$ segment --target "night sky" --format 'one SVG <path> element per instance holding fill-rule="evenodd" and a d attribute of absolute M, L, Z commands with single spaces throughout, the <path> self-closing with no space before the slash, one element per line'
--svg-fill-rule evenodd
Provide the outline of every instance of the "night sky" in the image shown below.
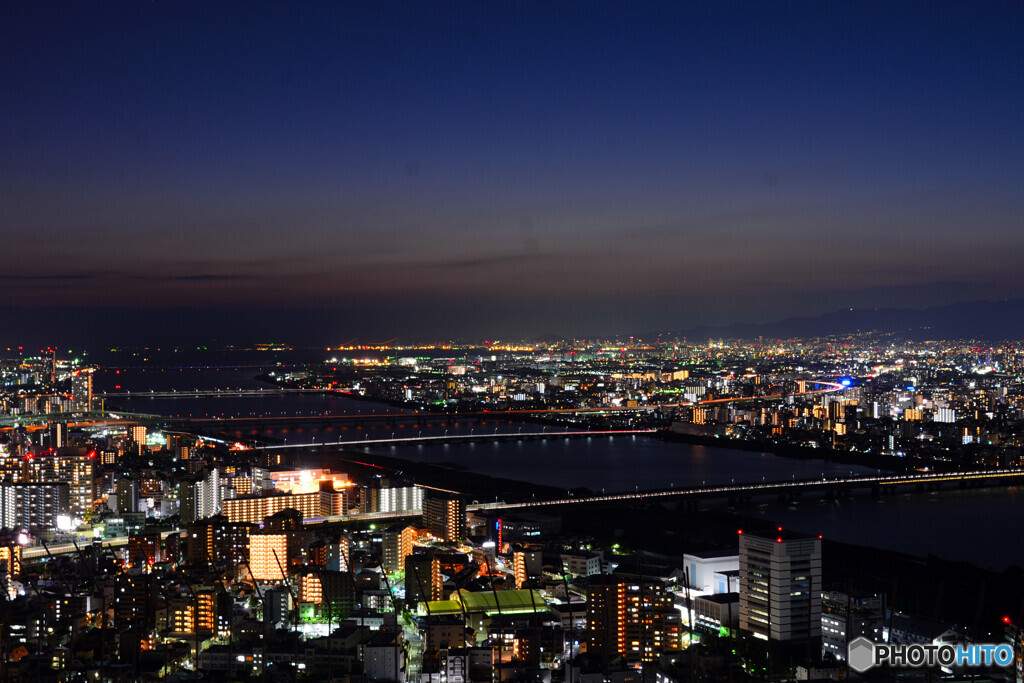
<path fill-rule="evenodd" d="M 1019 2 L 718 2 L 657 4 L 586 2 L 113 2 L 5 2 L 0 9 L 0 222 L 5 335 L 59 334 L 61 324 L 116 339 L 120 332 L 228 338 L 233 334 L 321 343 L 359 338 L 625 334 L 823 313 L 846 307 L 927 306 L 1024 293 L 1024 5 Z"/>

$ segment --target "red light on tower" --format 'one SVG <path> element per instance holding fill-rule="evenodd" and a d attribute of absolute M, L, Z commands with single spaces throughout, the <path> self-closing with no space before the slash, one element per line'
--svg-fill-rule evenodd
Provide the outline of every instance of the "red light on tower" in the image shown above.
<path fill-rule="evenodd" d="M 777 531 L 781 532 L 783 529 L 780 525 L 778 528 L 777 526 Z"/>
<path fill-rule="evenodd" d="M 1011 618 L 1008 616 L 1004 616 L 1002 619 L 1003 623 L 1006 624 L 1011 624 Z"/>
<path fill-rule="evenodd" d="M 743 530 L 741 529 L 740 528 L 737 532 L 738 535 L 742 535 L 743 534 Z"/>
<path fill-rule="evenodd" d="M 777 538 L 777 543 L 781 543 L 782 542 L 782 538 L 780 537 Z"/>

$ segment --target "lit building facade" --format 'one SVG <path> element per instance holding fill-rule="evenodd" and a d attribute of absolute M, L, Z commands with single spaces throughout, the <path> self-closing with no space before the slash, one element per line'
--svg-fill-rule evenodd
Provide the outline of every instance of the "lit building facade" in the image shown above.
<path fill-rule="evenodd" d="M 406 599 L 409 604 L 417 604 L 423 600 L 434 601 L 442 599 L 443 583 L 440 572 L 440 560 L 432 554 L 421 554 L 419 555 L 410 555 L 405 558 L 405 575 Z"/>
<path fill-rule="evenodd" d="M 290 495 L 286 494 L 257 497 L 248 497 L 221 501 L 221 512 L 232 522 L 260 523 L 267 517 L 287 509 L 297 509 L 305 519 L 330 515 L 341 515 L 343 509 L 344 493 L 340 491 L 315 491 L 317 492 Z"/>
<path fill-rule="evenodd" d="M 263 581 L 280 582 L 286 579 L 286 570 L 288 562 L 288 534 L 263 534 L 259 533 L 250 535 L 249 542 L 249 566 L 252 577 L 257 581 Z"/>
<path fill-rule="evenodd" d="M 425 498 L 423 502 L 423 521 L 430 534 L 439 539 L 449 542 L 455 542 L 464 539 L 466 535 L 466 511 L 465 502 L 459 497 L 430 496 Z"/>
<path fill-rule="evenodd" d="M 382 563 L 385 570 L 392 571 L 401 571 L 405 564 L 405 558 L 412 554 L 417 535 L 415 527 L 399 524 L 386 529 L 382 536 Z"/>
<path fill-rule="evenodd" d="M 52 530 L 58 527 L 61 517 L 70 521 L 70 486 L 66 483 L 13 483 L 5 482 L 0 485 L 0 527 L 13 529 L 20 528 L 31 530 Z"/>
<path fill-rule="evenodd" d="M 39 454 L 27 459 L 26 481 L 41 483 L 66 483 L 69 488 L 69 505 L 71 515 L 81 520 L 91 508 L 94 501 L 93 489 L 94 483 L 94 466 L 97 454 L 84 448 L 61 448 L 52 454 Z"/>
<path fill-rule="evenodd" d="M 648 581 L 642 582 L 634 578 L 600 575 L 592 577 L 588 588 L 586 641 L 587 651 L 603 658 L 621 656 L 630 664 L 655 662 L 663 654 L 678 650 L 681 645 L 681 615 L 674 605 L 673 597 L 661 583 Z"/>
<path fill-rule="evenodd" d="M 366 487 L 362 489 L 362 508 L 364 512 L 415 512 L 423 509 L 424 492 L 422 488 L 415 486 L 408 486 L 404 487 Z"/>
<path fill-rule="evenodd" d="M 739 627 L 760 638 L 776 641 L 803 641 L 821 636 L 821 539 L 780 531 L 773 537 L 739 533 L 740 592 L 739 601 Z"/>

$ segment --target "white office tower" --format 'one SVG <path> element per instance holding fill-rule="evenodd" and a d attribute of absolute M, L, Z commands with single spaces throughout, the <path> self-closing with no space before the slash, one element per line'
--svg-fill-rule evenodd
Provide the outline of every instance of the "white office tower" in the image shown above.
<path fill-rule="evenodd" d="M 757 637 L 777 641 L 803 641 L 821 636 L 821 538 L 780 531 L 773 537 L 739 532 L 739 569 L 740 573 L 739 622 L 740 628 L 751 632 Z"/>

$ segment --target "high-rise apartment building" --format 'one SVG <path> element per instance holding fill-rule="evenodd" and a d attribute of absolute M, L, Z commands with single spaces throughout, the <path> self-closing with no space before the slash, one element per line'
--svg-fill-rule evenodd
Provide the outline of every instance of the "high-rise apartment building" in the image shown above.
<path fill-rule="evenodd" d="M 266 518 L 286 509 L 297 509 L 304 518 L 309 518 L 330 515 L 340 515 L 344 507 L 345 492 L 330 490 L 322 490 L 310 493 L 243 497 L 234 499 L 226 499 L 221 501 L 222 512 L 233 522 L 245 522 L 260 523 Z"/>
<path fill-rule="evenodd" d="M 199 476 L 196 480 L 183 482 L 180 489 L 181 508 L 180 513 L 183 523 L 189 523 L 221 513 L 223 499 L 218 468 L 213 468 Z"/>
<path fill-rule="evenodd" d="M 80 519 L 90 510 L 94 501 L 93 489 L 94 483 L 94 468 L 96 453 L 83 448 L 68 447 L 59 449 L 53 454 L 38 454 L 28 460 L 26 470 L 26 481 L 41 483 L 68 483 L 70 498 L 70 514 Z"/>
<path fill-rule="evenodd" d="M 592 577 L 588 587 L 586 607 L 586 652 L 600 658 L 613 658 L 625 651 L 625 623 L 626 619 L 625 592 L 625 584 L 620 578 L 600 574 Z"/>
<path fill-rule="evenodd" d="M 92 409 L 93 388 L 92 387 L 92 370 L 79 370 L 72 376 L 72 410 L 77 411 L 88 411 Z"/>
<path fill-rule="evenodd" d="M 147 430 L 144 425 L 135 425 L 127 427 L 127 446 L 126 450 L 130 453 L 136 456 L 141 456 L 146 446 L 146 438 Z"/>
<path fill-rule="evenodd" d="M 640 580 L 634 577 L 595 575 L 588 586 L 586 643 L 588 652 L 607 659 L 622 656 L 628 664 L 655 662 L 662 654 L 678 650 L 681 645 L 681 614 L 675 609 L 672 596 L 661 582 Z"/>
<path fill-rule="evenodd" d="M 65 483 L 5 482 L 0 485 L 0 527 L 9 529 L 52 530 L 57 527 L 59 518 L 64 517 L 70 518 L 70 502 L 69 485 Z"/>
<path fill-rule="evenodd" d="M 69 445 L 68 441 L 69 437 L 68 430 L 68 424 L 63 422 L 51 422 L 48 429 L 49 445 L 52 448 L 57 449 L 65 447 Z"/>
<path fill-rule="evenodd" d="M 253 578 L 257 581 L 284 581 L 287 577 L 286 572 L 288 564 L 288 535 L 284 533 L 258 533 L 250 535 L 249 542 L 249 565 Z"/>
<path fill-rule="evenodd" d="M 739 539 L 740 593 L 739 604 L 739 625 L 741 629 L 752 632 L 756 637 L 776 641 L 803 641 L 821 636 L 821 538 L 784 532 L 780 527 L 775 536 L 763 536 L 740 532 Z"/>
<path fill-rule="evenodd" d="M 364 512 L 402 512 L 407 511 L 411 512 L 423 510 L 424 490 L 416 486 L 394 487 L 385 487 L 363 487 L 362 492 L 362 507 Z"/>
<path fill-rule="evenodd" d="M 516 588 L 523 588 L 525 583 L 529 580 L 542 575 L 543 564 L 542 551 L 538 548 L 530 548 L 518 546 L 513 549 L 513 571 Z"/>
<path fill-rule="evenodd" d="M 405 572 L 406 600 L 410 605 L 414 605 L 424 600 L 432 601 L 441 600 L 443 595 L 443 583 L 440 572 L 440 560 L 432 553 L 408 555 L 405 559 Z"/>
<path fill-rule="evenodd" d="M 385 530 L 382 536 L 382 563 L 385 570 L 392 571 L 401 571 L 405 565 L 405 558 L 413 553 L 413 547 L 417 536 L 415 528 L 408 525 L 399 524 L 392 526 Z"/>
<path fill-rule="evenodd" d="M 116 484 L 117 510 L 120 514 L 139 512 L 139 506 L 140 500 L 138 480 L 130 477 L 120 477 Z"/>
<path fill-rule="evenodd" d="M 465 503 L 460 497 L 439 496 L 430 495 L 423 500 L 423 522 L 430 534 L 444 541 L 452 542 L 464 539 L 466 535 L 466 510 Z"/>
<path fill-rule="evenodd" d="M 221 514 L 187 526 L 187 542 L 188 562 L 203 565 L 211 562 L 236 565 L 249 559 L 249 537 L 255 525 L 247 523 L 231 523 Z"/>

